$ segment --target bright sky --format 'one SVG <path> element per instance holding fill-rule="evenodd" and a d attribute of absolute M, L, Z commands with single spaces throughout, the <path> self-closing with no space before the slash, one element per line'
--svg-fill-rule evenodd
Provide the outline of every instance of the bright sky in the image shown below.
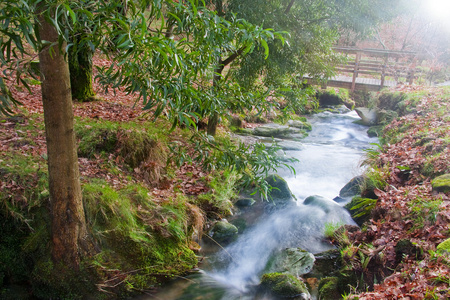
<path fill-rule="evenodd" d="M 450 29 L 450 0 L 427 0 L 423 2 L 425 7 L 427 11 L 432 17 L 436 19 L 436 21 L 440 21 L 444 23 L 449 31 Z"/>

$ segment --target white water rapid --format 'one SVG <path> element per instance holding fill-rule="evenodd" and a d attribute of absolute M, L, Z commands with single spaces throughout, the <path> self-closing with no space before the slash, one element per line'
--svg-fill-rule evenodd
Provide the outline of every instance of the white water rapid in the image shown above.
<path fill-rule="evenodd" d="M 360 164 L 364 148 L 369 148 L 369 143 L 377 141 L 366 136 L 367 127 L 351 123 L 359 118 L 355 112 L 336 114 L 325 112 L 313 116 L 309 119 L 313 128 L 308 137 L 300 142 L 302 146 L 300 151 L 286 151 L 286 155 L 297 158 L 299 162 L 293 165 L 297 175 L 292 174 L 287 170 L 279 170 L 278 174 L 286 180 L 292 192 L 297 199 L 297 205 L 282 208 L 270 213 L 263 213 L 241 234 L 235 242 L 216 253 L 209 254 L 201 271 L 185 279 L 177 280 L 157 294 L 144 299 L 187 300 L 232 300 L 236 299 L 251 300 L 271 299 L 266 296 L 262 298 L 255 297 L 252 287 L 257 285 L 271 254 L 275 251 L 290 247 L 300 247 L 314 254 L 333 248 L 323 240 L 325 223 L 354 224 L 347 211 L 336 202 L 331 201 L 325 206 L 304 205 L 303 201 L 307 196 L 318 195 L 331 199 L 339 195 L 340 190 L 351 178 L 362 173 Z"/>

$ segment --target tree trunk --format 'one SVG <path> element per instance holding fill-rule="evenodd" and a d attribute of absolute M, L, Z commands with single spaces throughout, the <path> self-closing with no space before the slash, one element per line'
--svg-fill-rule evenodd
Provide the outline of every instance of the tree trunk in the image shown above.
<path fill-rule="evenodd" d="M 219 115 L 216 110 L 209 116 L 208 120 L 207 129 L 207 134 L 212 136 L 216 136 L 216 131 L 219 119 Z M 225 66 L 221 60 L 219 60 L 218 66 L 215 70 L 215 72 L 213 78 L 213 89 L 217 89 L 219 81 L 222 79 L 222 73 Z"/>
<path fill-rule="evenodd" d="M 214 112 L 208 119 L 207 130 L 207 134 L 213 136 L 217 135 L 216 134 L 217 125 L 218 125 L 219 116 L 217 112 Z"/>
<path fill-rule="evenodd" d="M 78 270 L 80 261 L 80 245 L 86 245 L 87 232 L 81 192 L 77 154 L 73 125 L 73 114 L 68 63 L 64 60 L 65 52 L 65 44 L 59 50 L 58 43 L 58 34 L 53 26 L 41 16 L 39 28 L 41 40 L 54 42 L 53 46 L 47 46 L 39 53 L 40 65 L 42 77 L 42 94 L 47 147 L 51 216 L 51 222 L 52 258 L 55 263 L 62 263 L 71 269 Z"/>
<path fill-rule="evenodd" d="M 92 61 L 93 53 L 90 47 L 86 44 L 81 44 L 81 38 L 74 38 L 73 42 L 73 46 L 69 48 L 69 61 L 70 79 L 72 98 L 82 102 L 94 100 L 95 93 L 93 89 L 93 63 Z"/>

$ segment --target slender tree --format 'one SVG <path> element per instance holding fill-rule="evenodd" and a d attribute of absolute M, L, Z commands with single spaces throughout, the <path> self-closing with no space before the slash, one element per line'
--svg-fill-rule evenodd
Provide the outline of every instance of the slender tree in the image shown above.
<path fill-rule="evenodd" d="M 87 237 L 86 224 L 82 200 L 77 154 L 77 150 L 73 126 L 73 118 L 72 101 L 68 63 L 65 57 L 65 42 L 58 45 L 59 35 L 54 26 L 47 20 L 55 15 L 48 13 L 42 13 L 52 9 L 44 6 L 40 10 L 38 21 L 41 41 L 48 42 L 41 50 L 39 55 L 42 78 L 42 97 L 45 114 L 44 115 L 47 145 L 49 178 L 50 200 L 51 205 L 52 257 L 55 262 L 62 262 L 67 266 L 75 269 L 79 268 L 81 248 L 86 245 Z"/>

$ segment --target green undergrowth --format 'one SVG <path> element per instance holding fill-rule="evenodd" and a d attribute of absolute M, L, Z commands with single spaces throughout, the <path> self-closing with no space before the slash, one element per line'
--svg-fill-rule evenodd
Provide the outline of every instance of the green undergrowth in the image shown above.
<path fill-rule="evenodd" d="M 167 124 L 150 122 L 132 122 L 122 123 L 103 120 L 96 120 L 85 118 L 77 118 L 75 124 L 75 131 L 78 141 L 78 154 L 80 157 L 93 158 L 97 155 L 107 154 L 111 153 L 116 154 L 122 158 L 124 162 L 132 168 L 138 167 L 141 163 L 149 161 L 160 161 L 164 162 L 167 158 L 166 145 L 168 140 L 167 129 Z"/>
<path fill-rule="evenodd" d="M 115 189 L 103 180 L 93 179 L 83 185 L 83 199 L 89 231 L 96 245 L 96 256 L 85 258 L 82 268 L 82 278 L 76 280 L 66 276 L 62 278 L 54 273 L 61 268 L 52 264 L 49 256 L 50 244 L 47 174 L 45 170 L 45 162 L 41 158 L 15 155 L 10 155 L 9 160 L 0 162 L 0 168 L 7 184 L 14 184 L 18 190 L 7 192 L 3 189 L 0 195 L 1 204 L 0 211 L 0 295 L 7 299 L 15 286 L 22 286 L 36 297 L 44 299 L 52 298 L 85 299 L 86 293 L 97 298 L 101 298 L 111 292 L 123 297 L 137 291 L 141 291 L 166 279 L 185 273 L 197 264 L 196 256 L 188 247 L 191 234 L 194 230 L 193 215 L 199 212 L 182 194 L 175 198 L 156 201 L 150 197 L 150 191 L 144 186 L 137 184 L 131 184 L 119 190 Z"/>
<path fill-rule="evenodd" d="M 208 217 L 214 218 L 222 215 L 223 216 L 230 215 L 233 204 L 231 200 L 236 197 L 236 187 L 238 179 L 238 174 L 234 171 L 224 171 L 219 174 L 215 174 L 214 177 L 211 177 L 209 182 L 210 192 L 198 195 L 198 196 L 195 202 L 198 206 L 203 208 L 204 211 L 208 212 L 209 216 Z"/>
<path fill-rule="evenodd" d="M 50 228 L 51 220 L 46 157 L 20 153 L 20 147 L 10 147 L 11 151 L 0 154 L 0 174 L 2 178 L 0 194 L 0 299 L 22 299 L 17 290 L 23 291 L 23 299 L 28 299 L 32 296 L 41 299 L 99 299 L 116 297 L 126 298 L 134 293 L 145 291 L 175 276 L 181 276 L 197 265 L 197 257 L 190 248 L 192 240 L 201 237 L 205 219 L 205 211 L 214 211 L 214 218 L 231 212 L 231 200 L 235 195 L 235 186 L 238 176 L 234 171 L 214 171 L 204 179 L 209 189 L 208 193 L 199 197 L 188 197 L 179 192 L 166 197 L 154 197 L 152 193 L 153 186 L 144 181 L 132 177 L 132 168 L 140 167 L 149 162 L 154 162 L 170 176 L 175 176 L 174 171 L 166 168 L 168 135 L 166 124 L 157 124 L 147 121 L 122 123 L 77 118 L 75 128 L 79 143 L 79 154 L 83 159 L 101 161 L 109 166 L 107 171 L 129 180 L 115 186 L 105 180 L 86 176 L 82 180 L 83 199 L 88 230 L 94 245 L 93 255 L 84 257 L 79 274 L 53 263 L 50 256 L 51 250 Z M 42 115 L 24 116 L 24 123 L 30 135 L 42 134 L 42 125 L 38 128 L 33 126 Z M 176 137 L 186 140 L 187 133 L 181 132 Z M 118 165 L 128 165 L 128 170 Z"/>

